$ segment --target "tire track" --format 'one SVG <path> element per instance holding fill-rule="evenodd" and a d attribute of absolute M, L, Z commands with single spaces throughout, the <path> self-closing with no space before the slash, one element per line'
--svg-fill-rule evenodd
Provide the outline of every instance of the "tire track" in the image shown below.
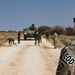
<path fill-rule="evenodd" d="M 55 75 L 56 68 L 57 66 L 58 59 L 56 55 L 52 54 L 53 53 L 51 48 L 50 50 L 49 44 L 48 46 L 44 44 L 46 44 L 47 43 L 43 43 L 43 44 L 39 46 L 35 46 L 34 43 L 34 41 L 25 41 L 25 43 L 21 43 L 21 44 L 17 46 L 19 47 L 17 53 L 13 56 L 12 56 L 11 60 L 10 60 L 4 64 L 0 65 L 0 75 Z"/>
<path fill-rule="evenodd" d="M 22 66 L 20 65 L 24 64 L 23 60 L 25 56 L 25 53 L 26 55 L 29 48 L 28 46 L 23 47 L 25 46 L 20 46 L 19 50 L 16 55 L 12 58 L 11 59 L 11 60 L 4 64 L 0 66 L 0 75 L 18 75 L 18 74 L 22 69 L 21 68 Z"/>
<path fill-rule="evenodd" d="M 39 47 L 40 49 L 40 53 L 42 57 L 42 58 L 45 62 L 45 67 L 46 71 L 50 74 L 48 75 L 55 75 L 56 70 L 58 62 L 58 58 L 53 55 L 50 51 L 51 50 L 50 47 L 44 44 L 43 44 Z"/>

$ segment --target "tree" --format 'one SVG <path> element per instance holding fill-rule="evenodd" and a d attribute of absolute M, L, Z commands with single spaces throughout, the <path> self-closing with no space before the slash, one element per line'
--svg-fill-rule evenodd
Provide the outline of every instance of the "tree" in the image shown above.
<path fill-rule="evenodd" d="M 52 28 L 52 32 L 51 33 L 53 34 L 55 32 L 59 34 L 60 35 L 65 33 L 65 29 L 61 26 L 58 25 Z"/>
<path fill-rule="evenodd" d="M 46 31 L 51 29 L 51 27 L 47 26 L 40 26 L 38 29 L 43 35 Z"/>

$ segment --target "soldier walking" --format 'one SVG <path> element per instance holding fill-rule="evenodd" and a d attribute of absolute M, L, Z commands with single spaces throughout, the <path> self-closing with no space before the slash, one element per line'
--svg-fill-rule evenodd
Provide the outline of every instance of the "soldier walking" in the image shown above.
<path fill-rule="evenodd" d="M 47 33 L 49 32 L 45 33 L 46 38 L 46 42 L 49 42 L 49 33 Z"/>
<path fill-rule="evenodd" d="M 57 46 L 57 38 L 58 34 L 55 32 L 53 37 L 54 43 L 54 47 L 56 50 Z"/>
<path fill-rule="evenodd" d="M 18 33 L 18 44 L 20 44 L 20 30 Z"/>
<path fill-rule="evenodd" d="M 39 44 L 37 45 L 40 46 L 41 35 L 39 31 L 37 29 L 34 34 L 35 41 L 35 45 Z"/>
<path fill-rule="evenodd" d="M 15 42 L 14 44 L 14 38 L 9 38 L 7 39 L 10 46 L 11 45 L 13 44 L 17 46 Z"/>

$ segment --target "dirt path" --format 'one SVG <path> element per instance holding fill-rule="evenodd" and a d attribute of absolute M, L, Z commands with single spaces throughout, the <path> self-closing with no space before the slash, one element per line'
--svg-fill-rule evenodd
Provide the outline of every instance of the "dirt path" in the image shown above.
<path fill-rule="evenodd" d="M 17 46 L 1 47 L 0 50 L 0 75 L 55 75 L 56 68 L 57 66 L 60 53 L 61 50 L 59 49 L 53 49 L 53 47 L 50 43 L 46 43 L 44 39 L 43 42 L 40 46 L 36 46 L 34 45 L 34 41 L 22 41 L 20 42 L 22 43 Z"/>

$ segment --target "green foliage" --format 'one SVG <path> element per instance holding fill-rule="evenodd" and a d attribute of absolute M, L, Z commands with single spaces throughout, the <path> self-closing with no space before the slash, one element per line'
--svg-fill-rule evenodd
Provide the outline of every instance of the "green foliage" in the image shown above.
<path fill-rule="evenodd" d="M 46 31 L 51 29 L 51 27 L 47 26 L 40 26 L 38 29 L 43 35 Z"/>
<path fill-rule="evenodd" d="M 60 35 L 75 35 L 75 30 L 71 27 L 64 28 L 64 27 L 58 25 L 54 27 L 44 26 L 43 25 L 38 28 L 38 29 L 42 34 L 49 33 L 53 35 L 54 33 L 55 32 Z M 34 26 L 36 25 L 32 24 L 33 27 L 36 27 Z"/>

